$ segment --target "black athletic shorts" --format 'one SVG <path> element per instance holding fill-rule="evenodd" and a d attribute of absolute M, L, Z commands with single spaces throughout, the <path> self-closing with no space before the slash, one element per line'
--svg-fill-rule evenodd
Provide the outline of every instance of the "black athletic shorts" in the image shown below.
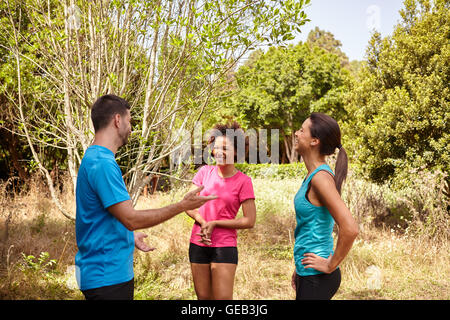
<path fill-rule="evenodd" d="M 340 269 L 338 268 L 330 274 L 322 274 L 306 276 L 300 276 L 296 273 L 296 300 L 330 300 L 334 295 L 337 291 L 340 286 L 341 280 L 341 276 Z"/>
<path fill-rule="evenodd" d="M 190 243 L 189 250 L 189 261 L 192 263 L 204 264 L 217 263 L 227 263 L 238 264 L 238 252 L 237 247 L 205 247 Z"/>
<path fill-rule="evenodd" d="M 96 288 L 85 290 L 81 290 L 87 300 L 133 300 L 134 296 L 134 277 L 132 280 L 125 282 L 113 285 Z"/>

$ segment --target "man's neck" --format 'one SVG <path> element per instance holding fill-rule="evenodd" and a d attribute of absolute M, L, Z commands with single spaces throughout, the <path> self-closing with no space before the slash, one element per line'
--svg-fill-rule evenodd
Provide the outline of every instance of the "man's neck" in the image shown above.
<path fill-rule="evenodd" d="M 112 139 L 111 140 L 111 136 L 108 132 L 102 131 L 103 132 L 96 133 L 92 145 L 97 145 L 102 146 L 108 149 L 114 153 L 114 155 L 116 154 L 119 147 L 117 143 Z"/>

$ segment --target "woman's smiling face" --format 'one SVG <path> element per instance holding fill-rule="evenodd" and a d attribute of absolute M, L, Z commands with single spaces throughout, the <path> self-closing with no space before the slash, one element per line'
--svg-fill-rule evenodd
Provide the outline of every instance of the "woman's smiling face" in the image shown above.
<path fill-rule="evenodd" d="M 295 137 L 294 148 L 299 154 L 301 150 L 303 150 L 309 148 L 311 140 L 314 139 L 311 135 L 310 129 L 311 121 L 308 117 L 303 123 L 300 129 L 296 131 L 294 135 Z"/>
<path fill-rule="evenodd" d="M 234 163 L 234 159 L 235 155 L 234 147 L 232 141 L 225 136 L 219 136 L 215 138 L 212 152 L 217 164 L 219 165 L 232 164 Z"/>

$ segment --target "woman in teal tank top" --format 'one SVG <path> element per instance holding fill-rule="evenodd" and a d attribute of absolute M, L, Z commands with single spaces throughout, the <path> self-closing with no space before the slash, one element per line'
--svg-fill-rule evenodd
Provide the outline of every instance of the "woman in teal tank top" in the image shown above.
<path fill-rule="evenodd" d="M 341 135 L 339 126 L 333 118 L 321 113 L 313 113 L 304 122 L 299 130 L 295 132 L 295 148 L 305 163 L 308 173 L 294 199 L 294 204 L 296 215 L 295 241 L 294 250 L 295 269 L 292 279 L 292 285 L 296 293 L 296 299 L 331 299 L 340 286 L 341 277 L 339 265 L 348 253 L 358 233 L 358 225 L 340 196 L 342 184 L 347 174 L 347 155 L 341 144 Z M 326 156 L 334 154 L 336 148 L 339 149 L 336 165 L 336 175 L 326 163 Z M 338 226 L 337 249 L 333 250 L 333 240 L 332 233 L 335 221 Z"/>

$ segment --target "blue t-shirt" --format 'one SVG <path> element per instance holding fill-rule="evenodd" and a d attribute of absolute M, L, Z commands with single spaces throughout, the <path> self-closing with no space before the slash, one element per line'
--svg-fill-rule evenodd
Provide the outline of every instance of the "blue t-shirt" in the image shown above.
<path fill-rule="evenodd" d="M 102 146 L 94 145 L 87 149 L 81 163 L 78 173 L 76 191 L 76 238 L 78 249 L 75 259 L 75 263 L 77 270 L 77 278 L 80 289 L 84 290 L 117 284 L 131 280 L 134 276 L 133 269 L 134 234 L 129 230 L 106 209 L 110 206 L 123 201 L 131 200 L 122 177 L 121 170 L 116 162 L 112 151 Z"/>
<path fill-rule="evenodd" d="M 308 176 L 303 182 L 300 189 L 294 199 L 294 204 L 297 224 L 294 235 L 295 236 L 294 257 L 297 275 L 303 276 L 314 275 L 324 273 L 312 268 L 305 269 L 301 262 L 305 253 L 313 253 L 324 258 L 328 258 L 330 254 L 333 254 L 333 240 L 332 233 L 334 224 L 334 220 L 328 209 L 324 206 L 319 207 L 312 204 L 306 198 L 306 194 L 309 184 L 316 173 L 322 170 L 327 171 L 334 175 L 331 169 L 328 165 L 321 165 Z"/>

